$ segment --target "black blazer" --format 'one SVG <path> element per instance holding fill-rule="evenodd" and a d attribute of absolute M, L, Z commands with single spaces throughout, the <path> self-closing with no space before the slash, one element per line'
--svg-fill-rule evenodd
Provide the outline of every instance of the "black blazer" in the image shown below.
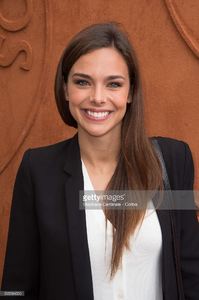
<path fill-rule="evenodd" d="M 86 230 L 85 211 L 79 209 L 79 190 L 83 190 L 83 179 L 77 134 L 72 138 L 50 146 L 26 150 L 18 171 L 14 188 L 11 212 L 7 248 L 1 289 L 5 291 L 25 291 L 25 296 L 21 299 L 48 300 L 93 300 L 92 281 Z M 194 300 L 199 300 L 199 228 L 195 211 L 177 211 L 176 216 L 176 238 L 180 251 L 180 259 L 185 299 Z M 161 147 L 166 165 L 172 189 L 180 190 L 193 188 L 193 163 L 191 153 L 187 144 L 183 142 L 168 138 L 158 137 L 158 141 Z M 169 214 L 167 210 L 157 210 L 163 238 L 162 273 L 162 279 L 164 300 L 179 300 L 177 292 L 175 261 Z"/>

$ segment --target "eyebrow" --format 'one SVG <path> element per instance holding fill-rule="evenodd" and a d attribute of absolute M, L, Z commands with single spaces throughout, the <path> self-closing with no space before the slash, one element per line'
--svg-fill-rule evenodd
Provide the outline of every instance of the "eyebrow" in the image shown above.
<path fill-rule="evenodd" d="M 78 76 L 88 79 L 92 79 L 92 77 L 86 74 L 82 73 L 75 73 L 71 76 L 73 77 Z M 111 75 L 107 77 L 108 80 L 121 79 L 125 79 L 125 77 L 121 75 Z"/>

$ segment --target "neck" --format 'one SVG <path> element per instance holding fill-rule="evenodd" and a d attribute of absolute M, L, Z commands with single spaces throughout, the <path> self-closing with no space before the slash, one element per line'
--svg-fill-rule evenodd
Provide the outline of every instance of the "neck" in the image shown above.
<path fill-rule="evenodd" d="M 80 129 L 79 131 L 78 129 L 78 139 L 80 148 L 81 158 L 85 161 L 87 162 L 94 167 L 96 167 L 99 165 L 103 164 L 107 164 L 112 165 L 117 163 L 120 151 L 121 143 L 121 134 L 122 133 L 118 132 L 115 134 L 107 134 L 103 136 L 92 136 L 88 134 Z"/>

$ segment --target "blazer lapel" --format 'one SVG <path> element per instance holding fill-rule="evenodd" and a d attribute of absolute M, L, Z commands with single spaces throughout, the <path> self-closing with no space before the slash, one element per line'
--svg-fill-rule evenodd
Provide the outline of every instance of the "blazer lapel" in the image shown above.
<path fill-rule="evenodd" d="M 79 191 L 84 189 L 83 180 L 81 161 L 78 140 L 78 136 L 77 134 L 72 138 L 67 150 L 66 156 L 67 158 L 64 168 L 67 177 L 65 185 L 66 206 L 67 222 L 71 251 L 72 263 L 73 267 L 76 290 L 78 300 L 93 300 L 93 291 L 91 270 L 87 237 L 85 210 L 79 210 Z"/>

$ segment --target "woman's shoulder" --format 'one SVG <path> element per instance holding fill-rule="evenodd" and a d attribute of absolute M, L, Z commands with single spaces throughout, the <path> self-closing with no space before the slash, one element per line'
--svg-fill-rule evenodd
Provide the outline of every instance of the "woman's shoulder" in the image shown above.
<path fill-rule="evenodd" d="M 164 158 L 168 157 L 168 158 L 177 160 L 184 160 L 187 156 L 191 156 L 191 151 L 189 146 L 188 143 L 182 140 L 172 138 L 168 137 L 158 136 L 154 136 L 149 139 L 156 139 L 163 153 Z"/>
<path fill-rule="evenodd" d="M 182 140 L 174 139 L 174 138 L 158 136 L 153 136 L 155 137 L 151 137 L 151 139 L 156 139 L 161 149 L 168 173 L 170 178 L 171 184 L 174 187 L 172 188 L 176 187 L 179 189 L 184 189 L 185 186 L 189 187 L 192 185 L 194 176 L 194 168 L 192 154 L 189 146 L 188 143 Z M 189 178 L 189 184 L 186 184 L 187 178 Z"/>
<path fill-rule="evenodd" d="M 76 133 L 75 135 L 69 138 L 59 141 L 55 143 L 49 144 L 42 146 L 30 148 L 29 149 L 32 153 L 37 154 L 45 154 L 43 155 L 50 153 L 56 153 L 60 151 L 65 151 L 66 148 L 70 145 L 74 144 L 78 140 L 77 135 Z"/>
<path fill-rule="evenodd" d="M 177 139 L 169 137 L 159 136 L 152 136 L 154 137 L 150 137 L 150 139 L 156 139 L 160 145 L 162 147 L 167 148 L 171 150 L 175 150 L 174 149 L 178 150 L 182 150 L 188 146 L 189 147 L 187 142 L 186 142 L 182 140 Z"/>
<path fill-rule="evenodd" d="M 76 141 L 76 137 L 74 135 L 74 137 L 63 140 L 56 143 L 38 147 L 30 148 L 25 151 L 23 155 L 22 162 L 26 161 L 26 162 L 32 166 L 37 166 L 37 167 L 46 165 L 50 165 L 62 163 L 67 157 L 69 154 L 67 155 L 68 150 L 72 148 L 72 152 L 74 149 L 74 142 Z"/>
<path fill-rule="evenodd" d="M 48 153 L 53 153 L 61 151 L 66 148 L 70 144 L 74 137 L 70 138 L 56 142 L 56 143 L 49 144 L 37 147 L 29 148 L 29 150 L 36 155 L 37 154 L 44 154 L 44 155 Z"/>

